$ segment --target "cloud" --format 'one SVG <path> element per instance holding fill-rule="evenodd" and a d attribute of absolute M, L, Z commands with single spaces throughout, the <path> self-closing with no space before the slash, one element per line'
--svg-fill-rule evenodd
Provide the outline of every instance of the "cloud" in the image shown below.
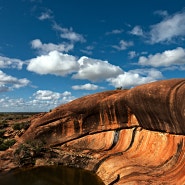
<path fill-rule="evenodd" d="M 117 66 L 111 64 L 107 61 L 104 61 L 90 58 L 86 57 L 81 57 L 78 61 L 78 62 L 80 66 L 78 72 L 72 76 L 72 78 L 77 79 L 86 79 L 92 81 L 100 81 L 105 79 L 108 78 L 116 76 L 121 73 L 123 72 L 121 68 Z"/>
<path fill-rule="evenodd" d="M 28 103 L 35 112 L 35 110 L 40 111 L 49 111 L 49 110 L 54 108 L 62 104 L 68 103 L 69 102 L 75 99 L 74 95 L 73 97 L 71 93 L 72 92 L 67 91 L 63 92 L 63 93 L 51 91 L 52 90 L 38 90 L 32 95 L 31 100 L 26 102 L 27 105 Z"/>
<path fill-rule="evenodd" d="M 38 90 L 35 94 L 34 92 L 35 99 L 40 100 L 46 100 L 59 99 L 60 97 L 60 93 L 49 91 L 51 90 Z"/>
<path fill-rule="evenodd" d="M 161 67 L 162 66 L 166 67 L 176 65 L 185 65 L 185 50 L 183 48 L 179 47 L 178 48 L 171 50 L 167 50 L 162 53 L 158 53 L 154 55 L 149 55 L 148 57 L 142 56 L 139 58 L 139 62 L 138 63 L 143 66 Z"/>
<path fill-rule="evenodd" d="M 21 68 L 22 70 L 22 67 L 24 63 L 24 62 L 18 59 L 11 58 L 0 56 L 0 68 L 15 68 L 20 70 Z"/>
<path fill-rule="evenodd" d="M 130 88 L 139 85 L 155 81 L 159 79 L 163 78 L 163 76 L 161 72 L 154 69 L 138 69 L 136 70 L 132 70 L 119 75 L 117 77 L 113 78 L 111 78 L 107 79 L 107 83 L 108 82 L 113 86 L 116 88 L 117 87 Z"/>
<path fill-rule="evenodd" d="M 44 20 L 51 19 L 54 17 L 52 15 L 52 11 L 50 9 L 46 9 L 45 12 L 41 12 L 41 15 L 37 18 L 42 21 Z"/>
<path fill-rule="evenodd" d="M 177 69 L 185 71 L 185 66 L 179 66 L 179 68 Z"/>
<path fill-rule="evenodd" d="M 61 38 L 67 39 L 74 42 L 85 42 L 85 40 L 82 35 L 79 34 L 72 31 L 72 30 L 68 30 L 63 33 L 61 33 L 60 37 L 61 35 Z"/>
<path fill-rule="evenodd" d="M 139 36 L 143 36 L 144 34 L 142 28 L 139 26 L 135 26 L 130 32 L 130 34 Z"/>
<path fill-rule="evenodd" d="M 78 64 L 75 57 L 71 55 L 61 53 L 57 51 L 53 51 L 48 54 L 39 56 L 30 60 L 28 65 L 27 68 L 28 71 L 31 71 L 42 75 L 47 74 L 53 74 L 59 76 L 64 76 L 68 74 L 70 74 L 78 70 L 79 65 Z"/>
<path fill-rule="evenodd" d="M 110 35 L 119 34 L 123 33 L 124 30 L 122 29 L 116 29 L 114 30 L 110 31 L 112 32 L 106 32 L 106 35 Z"/>
<path fill-rule="evenodd" d="M 179 12 L 181 13 L 177 13 L 171 16 L 167 16 L 164 20 L 157 24 L 151 26 L 151 29 L 149 34 L 150 36 L 150 43 L 153 44 L 162 42 L 171 41 L 171 40 L 180 36 L 184 36 L 185 34 L 185 12 Z"/>
<path fill-rule="evenodd" d="M 92 51 L 90 50 L 85 50 L 81 49 L 80 51 L 85 54 L 88 55 L 92 55 Z"/>
<path fill-rule="evenodd" d="M 51 43 L 45 44 L 42 43 L 40 39 L 36 39 L 31 41 L 31 45 L 33 49 L 36 49 L 40 51 L 40 53 L 48 53 L 48 52 L 56 50 L 57 51 L 63 52 L 67 52 L 73 49 L 74 47 L 74 45 L 72 44 L 67 43 L 57 44 L 59 45 Z"/>
<path fill-rule="evenodd" d="M 168 16 L 168 12 L 165 10 L 158 10 L 153 13 L 156 15 L 158 15 L 163 17 L 167 17 Z"/>
<path fill-rule="evenodd" d="M 71 97 L 71 92 L 66 91 L 62 93 L 55 92 L 48 90 L 38 90 L 37 92 L 32 95 L 34 96 L 36 100 L 45 100 L 43 101 L 48 100 L 53 100 L 51 101 L 59 100 L 61 98 L 67 97 Z"/>
<path fill-rule="evenodd" d="M 21 79 L 19 79 L 15 78 L 14 80 L 12 79 L 14 81 L 11 81 L 15 84 L 13 84 L 13 88 L 19 88 L 27 86 L 30 82 L 29 80 L 25 78 Z M 14 77 L 13 76 L 13 78 L 14 78 Z"/>
<path fill-rule="evenodd" d="M 30 99 L 16 98 L 4 97 L 0 99 L 0 111 L 7 112 L 11 111 L 15 112 L 19 111 L 20 112 L 26 112 L 24 111 L 31 112 L 43 112 L 48 111 L 60 105 L 71 101 L 75 99 L 75 97 L 71 95 L 71 92 L 66 91 L 62 93 L 50 91 L 51 90 L 37 90 L 30 98 Z"/>
<path fill-rule="evenodd" d="M 113 45 L 112 47 L 118 50 L 125 50 L 129 47 L 134 45 L 135 44 L 131 41 L 127 41 L 129 42 L 122 40 L 119 42 L 119 45 Z"/>
<path fill-rule="evenodd" d="M 3 112 L 16 112 L 18 111 L 22 112 L 26 112 L 24 111 L 28 108 L 25 104 L 24 100 L 22 98 L 14 99 L 8 97 L 4 97 L 0 99 L 0 111 Z M 24 107 L 23 108 L 21 111 L 20 107 Z"/>
<path fill-rule="evenodd" d="M 6 74 L 2 71 L 0 69 L 0 92 L 10 91 L 11 90 L 16 88 L 17 89 L 28 85 L 30 82 L 29 80 L 25 78 L 19 79 L 16 78 L 12 76 Z"/>
<path fill-rule="evenodd" d="M 94 84 L 87 83 L 87 84 L 82 85 L 78 85 L 72 86 L 72 89 L 77 90 L 96 90 L 100 88 L 102 88 Z"/>
<path fill-rule="evenodd" d="M 95 48 L 92 46 L 88 46 L 84 49 L 79 50 L 83 53 L 87 54 L 88 55 L 92 55 L 92 50 Z"/>
<path fill-rule="evenodd" d="M 84 79 L 92 81 L 99 81 L 103 80 L 107 78 L 114 77 L 123 72 L 121 68 L 117 66 L 111 64 L 107 61 L 104 61 L 90 58 L 86 57 L 82 57 L 79 59 L 71 55 L 61 53 L 57 51 L 53 51 L 48 54 L 39 56 L 28 61 L 27 71 L 31 71 L 42 75 L 51 74 L 59 76 L 63 76 L 74 73 L 71 78 L 78 79 Z"/>
<path fill-rule="evenodd" d="M 86 42 L 85 37 L 84 39 L 83 35 L 79 34 L 75 32 L 74 32 L 72 28 L 68 29 L 69 28 L 64 28 L 58 25 L 59 24 L 54 24 L 53 27 L 54 29 L 61 32 L 60 36 L 62 36 L 60 37 L 68 40 L 72 42 Z"/>
<path fill-rule="evenodd" d="M 10 90 L 7 86 L 3 85 L 0 85 L 0 92 L 8 92 Z"/>
<path fill-rule="evenodd" d="M 132 59 L 138 56 L 138 54 L 134 51 L 130 51 L 129 53 L 128 51 L 128 55 L 130 59 Z"/>

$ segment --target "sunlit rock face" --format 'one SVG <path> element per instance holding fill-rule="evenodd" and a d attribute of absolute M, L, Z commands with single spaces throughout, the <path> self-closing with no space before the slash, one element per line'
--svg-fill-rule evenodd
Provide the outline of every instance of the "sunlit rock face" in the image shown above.
<path fill-rule="evenodd" d="M 141 184 L 152 184 L 185 185 L 185 79 L 174 79 L 172 80 L 160 81 L 136 87 L 129 90 L 121 90 L 109 91 L 86 96 L 60 106 L 48 113 L 39 116 L 32 120 L 31 126 L 13 147 L 1 155 L 1 169 L 2 171 L 20 166 L 21 167 L 26 165 L 39 166 L 58 164 L 86 169 L 94 172 L 103 180 L 106 185 Z M 24 160 L 24 152 L 18 150 L 23 145 L 27 146 L 29 141 L 43 141 L 42 149 L 37 156 L 32 148 L 29 158 L 32 162 L 20 163 L 20 158 Z"/>

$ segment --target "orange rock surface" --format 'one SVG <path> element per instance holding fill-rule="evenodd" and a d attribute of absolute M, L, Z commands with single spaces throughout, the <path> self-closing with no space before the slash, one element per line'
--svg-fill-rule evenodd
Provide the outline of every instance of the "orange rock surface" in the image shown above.
<path fill-rule="evenodd" d="M 32 120 L 31 127 L 20 137 L 18 142 L 11 148 L 1 154 L 0 168 L 2 172 L 11 169 L 30 165 L 35 166 L 58 164 L 86 169 L 96 173 L 103 181 L 107 185 L 114 185 L 133 184 L 143 185 L 147 184 L 164 185 L 185 185 L 185 79 L 174 79 L 161 81 L 139 86 L 129 90 L 121 90 L 109 91 L 86 96 L 60 106 L 48 113 L 39 116 Z M 30 141 L 44 141 L 39 154 L 33 147 L 28 146 Z M 29 154 L 22 150 L 20 146 L 28 147 Z M 29 160 L 25 162 L 25 155 Z"/>

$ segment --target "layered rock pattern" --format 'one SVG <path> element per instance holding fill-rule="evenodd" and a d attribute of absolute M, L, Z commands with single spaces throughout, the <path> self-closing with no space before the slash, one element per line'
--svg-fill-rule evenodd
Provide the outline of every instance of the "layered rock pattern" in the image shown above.
<path fill-rule="evenodd" d="M 50 112 L 32 120 L 31 126 L 13 147 L 1 155 L 1 161 L 0 166 L 2 171 L 24 165 L 24 163 L 18 163 L 14 158 L 19 157 L 25 153 L 20 151 L 16 157 L 16 153 L 20 147 L 29 141 L 44 141 L 42 155 L 38 155 L 30 154 L 31 158 L 35 158 L 30 162 L 33 166 L 58 164 L 87 169 L 94 172 L 103 180 L 106 185 L 117 184 L 115 185 L 130 184 L 164 184 L 173 185 L 177 184 L 181 185 L 185 185 L 185 79 L 174 79 L 172 80 L 160 81 L 136 87 L 130 90 L 121 90 L 109 91 L 86 96 L 60 106 Z M 27 165 L 30 165 L 28 161 Z"/>

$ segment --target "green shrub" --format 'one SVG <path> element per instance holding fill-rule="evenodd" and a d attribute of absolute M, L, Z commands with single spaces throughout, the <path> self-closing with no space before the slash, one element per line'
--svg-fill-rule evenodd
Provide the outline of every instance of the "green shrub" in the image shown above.
<path fill-rule="evenodd" d="M 16 130 L 21 130 L 21 123 L 16 123 L 13 125 L 13 129 Z"/>
<path fill-rule="evenodd" d="M 13 125 L 13 129 L 16 130 L 21 130 L 22 129 L 27 130 L 29 128 L 30 124 L 30 122 L 23 122 L 21 123 L 16 123 Z"/>
<path fill-rule="evenodd" d="M 30 149 L 34 151 L 35 155 L 40 155 L 40 154 L 43 149 L 45 143 L 43 142 L 45 141 L 37 140 L 29 140 L 31 141 L 27 141 L 26 144 L 28 144 L 30 148 Z"/>
<path fill-rule="evenodd" d="M 30 164 L 34 164 L 35 162 L 35 158 L 43 155 L 43 151 L 45 151 L 44 144 L 44 142 L 40 140 L 30 140 L 23 144 L 20 144 L 20 145 L 17 150 L 16 150 L 14 154 L 15 158 L 15 160 L 20 166 L 24 166 Z"/>
<path fill-rule="evenodd" d="M 1 129 L 0 132 L 0 137 L 3 137 L 5 132 L 7 131 L 5 129 Z"/>
<path fill-rule="evenodd" d="M 2 143 L 0 145 L 0 151 L 3 151 L 7 149 L 13 145 L 14 145 L 16 141 L 14 140 L 16 139 L 4 139 L 3 141 L 1 140 Z M 2 138 L 1 137 L 1 139 L 2 139 Z"/>
<path fill-rule="evenodd" d="M 8 125 L 9 124 L 5 121 L 1 121 L 0 124 L 0 129 L 6 128 Z"/>
<path fill-rule="evenodd" d="M 2 138 L 0 138 L 0 145 L 3 143 L 4 139 Z"/>

